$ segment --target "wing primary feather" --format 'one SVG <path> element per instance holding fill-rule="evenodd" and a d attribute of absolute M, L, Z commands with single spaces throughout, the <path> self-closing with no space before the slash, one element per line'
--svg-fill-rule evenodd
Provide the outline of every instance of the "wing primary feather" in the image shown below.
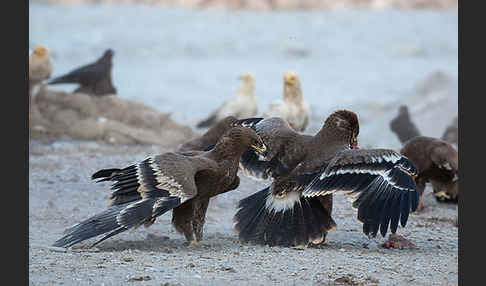
<path fill-rule="evenodd" d="M 405 227 L 408 219 L 411 205 L 410 198 L 410 192 L 403 192 L 401 199 L 401 208 L 400 223 L 402 227 Z"/>

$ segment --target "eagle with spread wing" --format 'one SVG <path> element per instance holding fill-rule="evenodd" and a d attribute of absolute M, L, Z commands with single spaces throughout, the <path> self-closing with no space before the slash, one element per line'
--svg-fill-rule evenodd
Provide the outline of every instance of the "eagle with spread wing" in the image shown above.
<path fill-rule="evenodd" d="M 141 162 L 122 169 L 103 169 L 92 175 L 92 179 L 101 179 L 97 181 L 113 181 L 111 198 L 111 202 L 107 209 L 67 229 L 64 236 L 55 242 L 53 246 L 68 247 L 85 240 L 103 234 L 102 238 L 94 243 L 92 247 L 108 238 L 132 228 L 136 228 L 142 225 L 149 226 L 153 224 L 157 217 L 173 209 L 172 223 L 176 230 L 184 235 L 190 246 L 200 245 L 202 241 L 206 212 L 210 198 L 225 192 L 236 189 L 239 185 L 238 168 L 240 157 L 243 153 L 251 149 L 264 155 L 266 151 L 266 147 L 260 137 L 250 128 L 236 126 L 227 131 L 210 151 L 170 152 L 148 158 Z"/>
<path fill-rule="evenodd" d="M 111 49 L 107 49 L 97 61 L 77 68 L 64 75 L 54 78 L 48 82 L 49 85 L 66 83 L 71 84 L 78 84 L 80 85 L 74 92 L 84 93 L 99 96 L 115 94 L 117 93 L 117 89 L 113 86 L 111 73 L 112 71 L 114 51 Z"/>
<path fill-rule="evenodd" d="M 252 152 L 244 152 L 240 162 L 240 167 L 245 175 L 258 179 L 274 179 L 270 186 L 239 201 L 238 210 L 234 217 L 236 231 L 240 241 L 273 246 L 290 246 L 305 247 L 311 242 L 315 244 L 325 243 L 326 234 L 337 226 L 331 215 L 334 194 L 345 194 L 354 197 L 353 207 L 358 209 L 357 219 L 363 223 L 363 232 L 367 235 L 375 237 L 379 231 L 384 237 L 390 227 L 392 233 L 396 232 L 399 223 L 404 227 L 407 222 L 410 212 L 417 209 L 419 194 L 413 178 L 417 175 L 417 169 L 411 161 L 393 150 L 383 149 L 359 149 L 357 145 L 359 126 L 357 115 L 353 112 L 345 110 L 339 110 L 330 115 L 319 132 L 313 136 L 300 134 L 292 129 L 286 121 L 280 118 L 254 118 L 236 121 L 235 125 L 243 125 L 254 129 L 268 147 L 268 153 L 264 161 Z"/>

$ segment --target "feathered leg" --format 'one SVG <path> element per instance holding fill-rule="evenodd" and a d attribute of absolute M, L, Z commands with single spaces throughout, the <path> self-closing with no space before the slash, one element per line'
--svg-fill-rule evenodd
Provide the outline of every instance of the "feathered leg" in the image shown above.
<path fill-rule="evenodd" d="M 327 234 L 331 231 L 332 231 L 336 230 L 337 226 L 335 222 L 332 218 L 331 216 L 333 207 L 333 196 L 334 195 L 330 194 L 323 197 L 319 197 L 319 200 L 324 208 L 327 212 L 328 216 L 328 222 L 326 223 L 327 227 L 325 229 L 323 233 L 323 237 L 322 242 L 318 244 L 320 245 L 327 245 L 326 240 Z"/>
<path fill-rule="evenodd" d="M 196 202 L 194 208 L 194 216 L 192 222 L 192 224 L 196 239 L 196 243 L 201 244 L 202 244 L 203 233 L 203 229 L 205 222 L 206 213 L 209 203 L 209 198 L 202 200 Z"/>
<path fill-rule="evenodd" d="M 173 209 L 172 223 L 175 228 L 177 232 L 184 234 L 186 239 L 189 244 L 194 241 L 194 233 L 193 229 L 192 222 L 194 211 L 194 204 L 193 200 L 190 200 Z"/>
<path fill-rule="evenodd" d="M 423 204 L 423 194 L 426 186 L 426 182 L 423 178 L 419 177 L 418 176 L 415 180 L 415 182 L 418 188 L 419 192 L 419 204 L 416 211 L 418 212 L 423 211 L 423 210 L 425 207 Z"/>

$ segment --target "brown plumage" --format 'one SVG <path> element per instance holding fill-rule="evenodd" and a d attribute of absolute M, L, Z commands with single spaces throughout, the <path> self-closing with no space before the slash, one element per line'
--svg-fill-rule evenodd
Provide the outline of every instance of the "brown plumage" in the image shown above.
<path fill-rule="evenodd" d="M 458 164 L 458 152 L 452 145 L 442 140 L 435 138 L 423 136 L 418 136 L 407 141 L 401 149 L 400 153 L 410 159 L 416 166 L 418 170 L 418 176 L 415 178 L 421 197 L 425 189 L 427 183 L 431 183 L 433 187 L 435 197 L 440 201 L 458 202 L 459 185 L 458 176 L 459 169 Z M 419 209 L 424 208 L 421 200 Z"/>
<path fill-rule="evenodd" d="M 311 115 L 311 111 L 303 96 L 300 80 L 296 72 L 289 72 L 284 74 L 284 83 L 283 100 L 279 100 L 271 103 L 263 115 L 265 117 L 279 117 L 285 119 L 294 130 L 299 131 L 304 131 L 308 125 Z"/>
<path fill-rule="evenodd" d="M 74 92 L 84 93 L 99 96 L 108 95 L 117 93 L 117 89 L 113 86 L 111 73 L 112 71 L 114 50 L 109 49 L 104 52 L 101 58 L 94 62 L 71 71 L 64 75 L 55 78 L 48 82 L 49 85 L 66 83 L 73 84 L 78 84 L 80 85 Z"/>
<path fill-rule="evenodd" d="M 397 116 L 391 120 L 390 125 L 391 130 L 395 133 L 402 144 L 414 137 L 422 135 L 419 130 L 412 120 L 411 120 L 407 105 L 403 105 L 399 107 L 399 112 Z"/>
<path fill-rule="evenodd" d="M 448 125 L 441 138 L 441 139 L 451 144 L 456 144 L 454 145 L 458 146 L 458 117 L 456 116 L 452 121 L 449 126 Z"/>
<path fill-rule="evenodd" d="M 156 218 L 169 210 L 173 210 L 172 224 L 178 232 L 183 233 L 190 245 L 196 245 L 201 244 L 206 212 L 210 198 L 217 195 L 237 188 L 239 184 L 239 178 L 237 174 L 240 155 L 251 149 L 264 153 L 266 148 L 261 139 L 253 130 L 243 127 L 235 127 L 227 131 L 218 141 L 215 147 L 210 152 L 199 152 L 193 151 L 189 153 L 170 152 L 148 158 L 140 163 L 129 166 L 123 169 L 104 169 L 93 174 L 92 179 L 102 178 L 100 181 L 115 181 L 112 187 L 111 202 L 108 209 L 79 223 L 67 230 L 65 236 L 55 242 L 54 246 L 68 247 L 87 239 L 102 234 L 107 234 L 96 242 L 92 246 L 114 235 L 142 225 L 149 226 L 155 222 Z"/>
<path fill-rule="evenodd" d="M 391 233 L 396 233 L 399 222 L 405 227 L 410 210 L 415 211 L 418 203 L 418 191 L 412 177 L 417 174 L 413 163 L 393 150 L 379 149 L 357 150 L 357 137 L 360 130 L 357 115 L 351 111 L 339 110 L 330 115 L 319 132 L 313 136 L 296 133 L 282 118 L 253 119 L 241 120 L 236 123 L 253 128 L 269 148 L 266 160 L 262 161 L 252 152 L 247 152 L 241 157 L 240 166 L 246 175 L 260 179 L 273 178 L 272 185 L 240 201 L 238 205 L 239 210 L 234 218 L 240 241 L 271 245 L 305 247 L 310 242 L 317 244 L 324 243 L 328 232 L 336 229 L 336 222 L 331 218 L 332 211 L 333 195 L 342 193 L 356 197 L 352 206 L 358 209 L 358 218 L 363 224 L 363 232 L 367 235 L 376 236 L 378 229 L 384 237 L 390 224 Z"/>
<path fill-rule="evenodd" d="M 228 130 L 232 128 L 232 123 L 238 119 L 233 116 L 228 116 L 221 120 L 205 132 L 202 136 L 198 137 L 186 142 L 182 143 L 177 149 L 178 152 L 183 152 L 196 150 L 197 151 L 207 151 L 212 148 L 223 134 Z"/>

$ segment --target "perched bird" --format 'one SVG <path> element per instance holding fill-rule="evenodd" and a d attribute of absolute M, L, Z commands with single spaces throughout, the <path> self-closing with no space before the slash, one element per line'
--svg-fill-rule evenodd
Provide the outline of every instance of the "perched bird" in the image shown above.
<path fill-rule="evenodd" d="M 442 136 L 441 139 L 449 143 L 454 144 L 457 146 L 458 146 L 458 117 L 456 116 L 448 127 L 447 127 Z"/>
<path fill-rule="evenodd" d="M 50 52 L 46 47 L 42 46 L 36 46 L 33 51 L 33 52 L 29 54 L 29 97 L 31 96 L 33 87 L 50 77 L 53 71 L 53 65 L 51 56 Z"/>
<path fill-rule="evenodd" d="M 232 128 L 232 123 L 238 119 L 233 116 L 227 116 L 218 122 L 205 132 L 202 136 L 198 137 L 186 142 L 182 143 L 177 149 L 178 152 L 193 151 L 193 150 L 200 151 L 207 151 L 211 148 L 213 148 L 216 143 L 222 135 Z"/>
<path fill-rule="evenodd" d="M 423 136 L 417 136 L 407 141 L 401 149 L 400 153 L 410 159 L 416 166 L 418 170 L 418 175 L 415 180 L 419 190 L 420 196 L 422 196 L 427 183 L 431 183 L 434 190 L 434 195 L 439 201 L 458 202 L 459 183 L 458 152 L 452 145 L 442 140 L 435 138 Z M 419 210 L 423 209 L 423 204 L 421 199 L 419 205 Z"/>
<path fill-rule="evenodd" d="M 108 95 L 117 93 L 117 89 L 113 86 L 111 73 L 113 64 L 113 60 L 114 51 L 111 49 L 107 49 L 102 56 L 95 62 L 78 68 L 62 76 L 57 77 L 48 82 L 49 85 L 55 84 L 72 83 L 81 85 L 73 92 L 77 92 L 91 94 L 99 96 Z"/>
<path fill-rule="evenodd" d="M 288 121 L 289 125 L 296 131 L 304 131 L 308 125 L 311 116 L 311 112 L 310 108 L 304 99 L 302 93 L 301 84 L 298 75 L 294 72 L 289 72 L 284 75 L 284 83 L 283 100 L 276 101 L 269 105 L 268 109 L 263 114 L 264 117 L 280 117 Z"/>
<path fill-rule="evenodd" d="M 64 236 L 55 242 L 53 246 L 68 247 L 87 239 L 101 234 L 105 234 L 102 238 L 93 244 L 93 246 L 116 234 L 144 225 L 147 227 L 154 223 L 157 217 L 173 209 L 172 224 L 179 233 L 183 233 L 190 246 L 196 246 L 202 244 L 203 230 L 206 212 L 210 198 L 219 194 L 235 189 L 239 186 L 238 165 L 241 154 L 251 149 L 265 155 L 266 147 L 260 137 L 251 129 L 244 127 L 235 127 L 229 130 L 218 141 L 215 147 L 210 152 L 201 152 L 193 151 L 185 153 L 169 152 L 148 158 L 141 162 L 122 169 L 103 169 L 92 175 L 92 179 L 100 179 L 99 181 L 114 181 L 112 188 L 111 202 L 107 209 L 69 228 Z"/>
<path fill-rule="evenodd" d="M 253 75 L 249 73 L 247 73 L 240 76 L 240 78 L 243 82 L 242 86 L 238 90 L 236 95 L 225 102 L 206 119 L 200 122 L 196 126 L 199 128 L 206 128 L 211 126 L 222 119 L 230 115 L 240 119 L 255 116 L 258 111 L 258 106 L 256 97 L 254 93 L 255 89 L 255 79 Z"/>
<path fill-rule="evenodd" d="M 409 113 L 407 105 L 400 105 L 399 112 L 397 116 L 391 120 L 390 125 L 391 130 L 396 134 L 402 144 L 408 140 L 414 137 L 421 135 L 420 131 L 412 121 Z"/>
<path fill-rule="evenodd" d="M 413 163 L 393 150 L 383 149 L 358 149 L 357 138 L 359 131 L 358 116 L 353 112 L 340 109 L 329 116 L 318 133 L 312 136 L 300 134 L 292 129 L 286 121 L 280 118 L 250 119 L 238 121 L 234 124 L 252 127 L 265 143 L 269 150 L 265 160 L 261 160 L 252 152 L 245 152 L 240 161 L 240 167 L 247 170 L 244 174 L 263 179 L 272 177 L 273 181 L 270 186 L 239 201 L 238 210 L 234 218 L 236 231 L 241 242 L 250 242 L 266 245 L 305 247 L 311 242 L 315 244 L 324 244 L 327 233 L 337 228 L 332 216 L 333 194 L 345 194 L 354 198 L 353 207 L 358 209 L 357 219 L 363 223 L 363 232 L 367 235 L 375 237 L 379 229 L 385 237 L 389 225 L 392 233 L 396 232 L 399 222 L 405 227 L 410 211 L 415 211 L 418 204 L 418 190 L 413 178 L 418 173 Z"/>

